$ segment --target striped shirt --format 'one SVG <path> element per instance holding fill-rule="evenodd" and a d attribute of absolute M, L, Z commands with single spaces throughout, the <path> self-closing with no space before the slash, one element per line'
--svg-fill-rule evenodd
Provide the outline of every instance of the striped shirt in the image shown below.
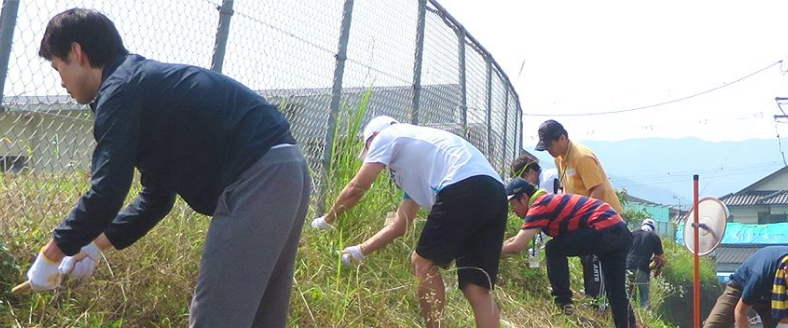
<path fill-rule="evenodd" d="M 557 237 L 563 234 L 585 229 L 593 229 L 599 231 L 608 229 L 617 225 L 626 225 L 619 214 L 608 204 L 599 200 L 580 195 L 570 194 L 552 194 L 548 193 L 536 199 L 528 211 L 522 229 L 531 229 L 538 228 L 551 237 Z"/>

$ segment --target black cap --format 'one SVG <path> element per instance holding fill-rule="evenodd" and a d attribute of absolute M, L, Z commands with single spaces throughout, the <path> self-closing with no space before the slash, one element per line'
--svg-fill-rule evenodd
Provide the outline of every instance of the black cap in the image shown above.
<path fill-rule="evenodd" d="M 568 134 L 564 128 L 561 124 L 554 120 L 548 120 L 540 125 L 538 132 L 539 137 L 539 141 L 534 149 L 538 151 L 543 151 L 547 149 L 548 142 L 554 140 L 563 134 Z"/>
<path fill-rule="evenodd" d="M 524 179 L 520 178 L 514 178 L 506 185 L 507 199 L 510 199 L 516 196 L 524 193 L 529 196 L 533 195 L 536 190 L 535 186 Z"/>

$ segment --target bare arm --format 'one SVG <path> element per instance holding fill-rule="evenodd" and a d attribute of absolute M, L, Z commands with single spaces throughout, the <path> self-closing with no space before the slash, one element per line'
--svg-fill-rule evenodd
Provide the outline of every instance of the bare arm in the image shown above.
<path fill-rule="evenodd" d="M 505 241 L 502 247 L 501 255 L 517 254 L 521 252 L 525 249 L 528 243 L 535 235 L 539 233 L 540 229 L 536 228 L 532 229 L 521 229 L 515 237 L 510 238 Z"/>
<path fill-rule="evenodd" d="M 368 191 L 378 175 L 386 166 L 379 163 L 364 163 L 356 175 L 344 188 L 331 208 L 325 216 L 325 221 L 332 225 L 337 216 L 354 207 L 360 200 L 363 195 Z"/>
<path fill-rule="evenodd" d="M 52 238 L 49 243 L 44 247 L 44 253 L 48 259 L 54 260 L 59 262 L 61 260 L 65 257 L 65 255 L 56 244 Z M 94 241 L 99 248 L 99 249 L 104 250 L 108 248 L 113 246 L 104 233 L 101 233 Z"/>
<path fill-rule="evenodd" d="M 740 298 L 735 308 L 734 313 L 735 322 L 738 328 L 750 328 L 748 313 L 752 306 L 745 303 Z"/>
<path fill-rule="evenodd" d="M 599 184 L 589 189 L 590 195 L 589 193 L 589 197 L 601 200 L 604 199 L 604 195 L 606 191 L 605 189 L 605 185 L 603 184 Z"/>
<path fill-rule="evenodd" d="M 106 250 L 110 247 L 114 247 L 107 237 L 103 232 L 102 234 L 97 237 L 94 241 L 98 247 L 102 250 Z"/>
<path fill-rule="evenodd" d="M 386 226 L 361 244 L 362 253 L 365 255 L 369 254 L 385 246 L 390 243 L 395 239 L 405 234 L 412 221 L 415 219 L 420 206 L 411 199 L 403 199 L 397 211 L 396 218 L 393 222 Z"/>

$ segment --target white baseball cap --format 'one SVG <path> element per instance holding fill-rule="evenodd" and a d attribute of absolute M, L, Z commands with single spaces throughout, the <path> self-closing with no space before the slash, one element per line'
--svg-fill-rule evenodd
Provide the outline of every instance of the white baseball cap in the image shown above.
<path fill-rule="evenodd" d="M 381 131 L 387 127 L 400 122 L 389 116 L 377 116 L 368 123 L 364 129 L 363 134 L 363 142 L 367 142 L 372 135 Z"/>
<path fill-rule="evenodd" d="M 371 120 L 365 127 L 363 131 L 363 138 L 364 146 L 361 153 L 359 157 L 363 159 L 365 156 L 367 150 L 367 146 L 366 144 L 371 137 L 376 133 L 378 133 L 391 125 L 399 123 L 397 120 L 389 116 L 377 116 Z"/>

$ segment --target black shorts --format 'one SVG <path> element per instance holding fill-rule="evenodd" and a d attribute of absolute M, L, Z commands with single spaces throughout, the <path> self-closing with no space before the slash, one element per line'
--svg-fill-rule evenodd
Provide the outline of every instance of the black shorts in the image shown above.
<path fill-rule="evenodd" d="M 420 237 L 416 250 L 420 256 L 430 260 L 444 269 L 452 262 L 456 260 L 459 289 L 470 283 L 487 288 L 492 289 L 497 280 L 498 267 L 507 218 L 508 205 L 504 186 L 492 177 L 486 176 L 474 176 L 448 186 L 439 192 Z"/>

